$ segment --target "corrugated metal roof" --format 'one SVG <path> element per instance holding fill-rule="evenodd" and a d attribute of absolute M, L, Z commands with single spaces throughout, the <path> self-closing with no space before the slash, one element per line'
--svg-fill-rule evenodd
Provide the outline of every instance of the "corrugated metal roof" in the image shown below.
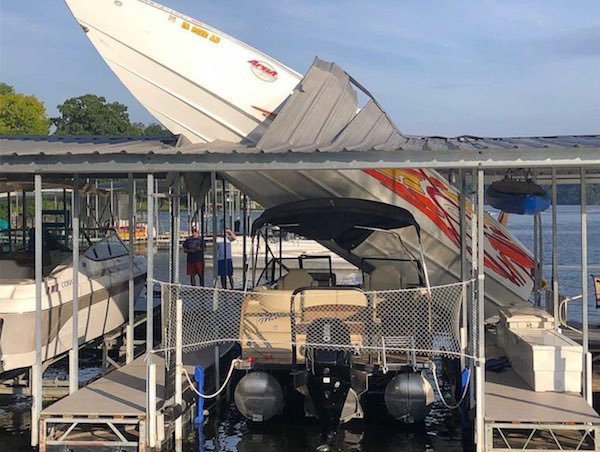
<path fill-rule="evenodd" d="M 600 157 L 600 135 L 495 138 L 491 137 L 461 136 L 452 138 L 403 135 L 374 99 L 369 100 L 365 107 L 358 111 L 358 97 L 349 75 L 334 63 L 329 63 L 316 59 L 304 78 L 257 144 L 216 141 L 211 143 L 191 144 L 183 137 L 174 138 L 81 136 L 70 137 L 50 136 L 0 136 L 0 157 L 17 156 L 118 154 L 122 153 L 134 155 L 243 154 L 310 153 L 321 152 L 332 153 L 381 151 L 418 153 L 427 152 L 476 152 L 499 150 L 515 153 L 515 159 L 521 158 L 528 151 L 569 149 L 574 155 L 578 149 L 588 151 L 597 149 Z"/>
<path fill-rule="evenodd" d="M 48 136 L 0 136 L 0 156 L 25 155 L 59 155 L 82 154 L 117 153 L 129 153 L 133 154 L 146 153 L 168 149 L 172 152 L 178 142 L 178 137 L 139 137 L 117 136 L 62 136 L 50 135 Z"/>
<path fill-rule="evenodd" d="M 356 91 L 351 86 L 348 75 L 334 63 L 327 63 L 317 58 L 290 98 L 285 104 L 275 119 L 258 142 L 257 147 L 267 152 L 284 150 L 292 148 L 327 146 L 335 137 L 352 119 L 358 111 L 358 100 Z"/>

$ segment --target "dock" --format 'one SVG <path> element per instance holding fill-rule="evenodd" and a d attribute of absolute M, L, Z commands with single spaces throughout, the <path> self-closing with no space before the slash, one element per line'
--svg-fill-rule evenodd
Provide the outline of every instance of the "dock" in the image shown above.
<path fill-rule="evenodd" d="M 569 451 L 584 450 L 600 450 L 600 416 L 581 394 L 564 392 L 535 392 L 510 366 L 499 372 L 485 371 L 485 413 L 484 417 L 485 435 L 485 450 L 495 452 L 514 450 L 565 450 Z M 495 333 L 486 331 L 486 359 L 503 356 L 505 352 L 497 347 Z"/>
<path fill-rule="evenodd" d="M 112 372 L 42 410 L 40 421 L 40 451 L 45 451 L 52 447 L 76 447 L 85 448 L 92 447 L 127 448 L 143 451 L 147 449 L 147 410 L 148 400 L 147 355 L 142 355 L 130 363 Z M 197 364 L 209 369 L 214 365 L 214 348 L 183 354 L 184 366 L 191 376 L 194 372 L 194 368 Z M 162 409 L 165 404 L 165 373 L 159 371 L 156 375 L 156 411 L 161 422 L 165 424 L 165 414 Z M 152 358 L 158 369 L 165 369 L 164 355 L 156 354 Z M 190 400 L 193 394 L 184 378 L 182 392 L 188 396 L 183 398 Z M 222 354 L 226 354 L 230 348 L 222 348 Z M 169 425 L 165 425 L 166 431 L 169 432 Z"/>

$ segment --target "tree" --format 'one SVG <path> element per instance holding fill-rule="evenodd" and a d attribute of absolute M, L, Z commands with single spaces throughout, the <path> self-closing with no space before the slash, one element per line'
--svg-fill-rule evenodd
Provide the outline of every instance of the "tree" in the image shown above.
<path fill-rule="evenodd" d="M 139 130 L 131 124 L 127 110 L 127 106 L 117 102 L 108 103 L 104 97 L 88 94 L 82 96 L 68 99 L 62 104 L 57 107 L 62 116 L 51 119 L 56 127 L 55 135 L 110 135 L 114 136 L 125 135 L 139 135 Z"/>
<path fill-rule="evenodd" d="M 172 135 L 170 131 L 166 129 L 161 125 L 156 123 L 153 123 L 144 128 L 143 136 L 163 137 Z"/>
<path fill-rule="evenodd" d="M 43 103 L 33 95 L 26 95 L 15 92 L 13 87 L 4 83 L 0 83 L 0 134 L 11 135 L 44 135 L 48 134 L 50 124 Z"/>

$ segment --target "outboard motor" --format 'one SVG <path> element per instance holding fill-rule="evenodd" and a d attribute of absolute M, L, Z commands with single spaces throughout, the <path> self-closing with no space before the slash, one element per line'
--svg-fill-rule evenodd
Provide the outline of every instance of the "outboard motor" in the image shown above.
<path fill-rule="evenodd" d="M 346 398 L 351 385 L 352 354 L 350 350 L 337 350 L 307 345 L 306 352 L 307 387 L 321 425 L 322 440 L 326 439 L 329 433 L 337 429 Z M 351 341 L 349 329 L 340 319 L 332 318 L 322 318 L 309 323 L 307 330 L 307 344 L 315 344 L 350 345 Z"/>

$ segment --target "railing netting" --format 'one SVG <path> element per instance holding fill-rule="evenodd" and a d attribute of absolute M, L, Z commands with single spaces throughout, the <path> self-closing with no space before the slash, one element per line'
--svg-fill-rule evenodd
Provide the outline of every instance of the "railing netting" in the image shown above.
<path fill-rule="evenodd" d="M 349 287 L 311 287 L 294 291 L 259 288 L 247 292 L 173 284 L 157 281 L 161 288 L 163 307 L 163 348 L 169 357 L 176 346 L 177 324 L 177 305 L 181 305 L 181 345 L 185 352 L 226 343 L 239 343 L 247 354 L 255 353 L 259 357 L 268 355 L 274 360 L 300 359 L 313 349 L 350 350 L 356 355 L 384 357 L 389 354 L 402 353 L 415 355 L 458 357 L 461 353 L 459 328 L 461 308 L 470 281 L 434 287 L 397 290 L 367 291 Z"/>

